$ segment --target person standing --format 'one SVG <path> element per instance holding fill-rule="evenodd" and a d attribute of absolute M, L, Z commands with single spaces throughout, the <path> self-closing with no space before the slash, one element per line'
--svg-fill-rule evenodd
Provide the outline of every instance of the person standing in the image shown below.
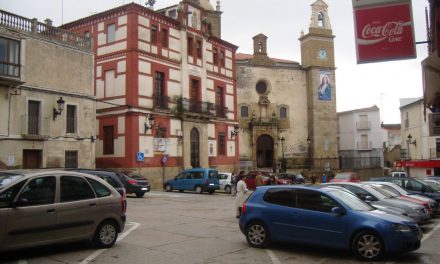
<path fill-rule="evenodd" d="M 312 184 L 315 184 L 317 180 L 316 177 L 315 173 L 312 173 L 311 178 L 311 179 Z"/>
<path fill-rule="evenodd" d="M 325 173 L 322 175 L 322 181 L 320 182 L 325 183 L 327 182 L 327 177 Z"/>
<path fill-rule="evenodd" d="M 236 218 L 239 218 L 241 215 L 241 211 L 243 203 L 245 202 L 247 197 L 246 193 L 248 192 L 247 186 L 244 180 L 243 179 L 243 175 L 239 175 L 241 174 L 237 175 L 237 186 L 236 205 Z"/>
<path fill-rule="evenodd" d="M 261 172 L 257 172 L 257 174 L 255 178 L 255 183 L 256 187 L 264 185 L 263 180 L 263 176 L 262 178 Z"/>
<path fill-rule="evenodd" d="M 273 172 L 274 173 L 276 173 L 278 168 L 278 166 L 276 161 L 274 158 L 272 166 Z"/>

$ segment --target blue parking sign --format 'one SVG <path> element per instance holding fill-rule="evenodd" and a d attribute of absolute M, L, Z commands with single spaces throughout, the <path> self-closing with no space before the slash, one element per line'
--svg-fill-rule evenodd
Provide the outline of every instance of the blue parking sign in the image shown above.
<path fill-rule="evenodd" d="M 143 162 L 144 160 L 144 153 L 142 152 L 138 152 L 137 155 L 137 162 Z"/>

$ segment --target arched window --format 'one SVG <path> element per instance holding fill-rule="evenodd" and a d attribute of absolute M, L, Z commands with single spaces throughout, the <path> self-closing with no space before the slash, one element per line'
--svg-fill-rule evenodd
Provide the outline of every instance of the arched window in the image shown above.
<path fill-rule="evenodd" d="M 318 26 L 320 27 L 324 27 L 325 25 L 324 20 L 324 16 L 322 12 L 319 12 L 318 15 Z"/>
<path fill-rule="evenodd" d="M 249 108 L 246 106 L 241 106 L 240 109 L 241 117 L 245 118 L 249 117 Z"/>
<path fill-rule="evenodd" d="M 283 106 L 284 107 L 280 107 L 279 109 L 279 113 L 280 119 L 286 119 L 287 117 L 287 108 Z"/>

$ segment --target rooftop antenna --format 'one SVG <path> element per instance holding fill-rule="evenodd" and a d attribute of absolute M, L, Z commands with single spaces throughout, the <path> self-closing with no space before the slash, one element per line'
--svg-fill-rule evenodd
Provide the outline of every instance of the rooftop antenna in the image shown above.
<path fill-rule="evenodd" d="M 156 2 L 156 0 L 147 0 L 147 2 L 145 4 L 146 6 L 153 10 L 154 8 L 154 6 Z"/>

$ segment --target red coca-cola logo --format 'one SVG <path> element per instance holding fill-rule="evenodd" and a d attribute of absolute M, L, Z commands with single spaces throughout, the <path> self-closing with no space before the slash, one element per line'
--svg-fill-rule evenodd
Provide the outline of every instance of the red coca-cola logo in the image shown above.
<path fill-rule="evenodd" d="M 361 33 L 362 38 L 358 39 L 358 44 L 363 45 L 368 45 L 375 44 L 384 40 L 388 39 L 389 42 L 399 42 L 403 40 L 404 26 L 411 26 L 411 22 L 396 21 L 392 21 L 383 25 L 367 24 L 363 29 Z"/>
<path fill-rule="evenodd" d="M 355 9 L 356 31 L 356 38 L 358 62 L 363 62 L 378 61 L 407 58 L 413 58 L 416 56 L 413 32 L 413 26 L 411 14 L 411 5 L 410 1 L 393 5 L 379 6 Z"/>

